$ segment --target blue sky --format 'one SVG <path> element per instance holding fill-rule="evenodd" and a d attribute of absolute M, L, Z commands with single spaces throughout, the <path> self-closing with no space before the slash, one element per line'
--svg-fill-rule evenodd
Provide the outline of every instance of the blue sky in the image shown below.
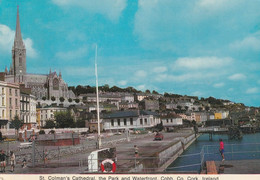
<path fill-rule="evenodd" d="M 237 102 L 242 102 L 249 106 L 260 106 L 260 0 L 127 0 L 76 0 L 46 0 L 42 1 L 28 0 L 0 0 L 0 66 L 2 70 L 11 63 L 11 52 L 16 22 L 16 15 L 17 3 L 19 5 L 21 28 L 27 51 L 27 72 L 47 74 L 50 69 L 62 72 L 63 78 L 69 85 L 95 85 L 94 66 L 95 44 L 98 43 L 98 59 L 99 85 L 107 84 L 122 87 L 132 86 L 140 90 L 155 90 L 161 93 L 165 92 L 204 97 L 212 96 Z"/>

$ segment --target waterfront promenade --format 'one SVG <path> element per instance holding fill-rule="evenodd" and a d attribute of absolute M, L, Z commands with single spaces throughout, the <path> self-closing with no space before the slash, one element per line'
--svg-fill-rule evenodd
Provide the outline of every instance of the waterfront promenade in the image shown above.
<path fill-rule="evenodd" d="M 223 162 L 219 161 L 215 161 L 216 167 L 217 167 L 217 171 L 221 174 L 260 174 L 260 160 L 258 159 L 255 159 L 251 160 L 227 160 Z"/>
<path fill-rule="evenodd" d="M 129 141 L 120 142 L 114 145 L 116 147 L 117 155 L 117 172 L 136 172 L 136 166 L 140 166 L 141 162 L 147 162 L 147 158 L 152 160 L 158 153 L 163 151 L 177 143 L 178 143 L 186 137 L 192 135 L 192 131 L 184 131 L 180 132 L 168 133 L 163 133 L 164 137 L 163 141 L 154 141 L 154 135 L 152 132 L 150 135 L 140 136 L 140 138 L 133 139 Z M 73 174 L 88 173 L 87 168 L 87 157 L 89 153 L 96 149 L 90 149 L 85 153 L 81 153 L 70 156 L 63 157 L 58 160 L 49 160 L 45 163 L 47 164 L 39 163 L 33 168 L 30 163 L 28 163 L 28 167 L 24 168 L 21 168 L 21 164 L 17 164 L 14 174 L 49 174 L 60 173 Z M 137 145 L 139 149 L 139 157 L 136 161 L 134 157 L 134 145 Z M 150 171 L 155 172 L 159 170 L 162 172 L 165 167 L 162 166 L 161 168 L 151 169 Z M 184 147 L 182 147 L 175 152 L 181 153 Z M 169 159 L 173 156 L 167 157 L 170 163 L 175 159 Z M 9 165 L 6 172 L 8 174 L 12 172 L 7 171 L 11 168 Z M 176 154 L 176 158 L 177 158 L 179 154 Z M 112 147 L 110 145 L 106 147 Z M 147 172 L 149 173 L 149 168 Z"/>

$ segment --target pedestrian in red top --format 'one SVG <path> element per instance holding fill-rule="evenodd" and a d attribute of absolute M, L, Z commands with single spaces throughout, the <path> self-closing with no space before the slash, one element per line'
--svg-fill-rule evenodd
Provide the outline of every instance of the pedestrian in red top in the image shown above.
<path fill-rule="evenodd" d="M 222 161 L 226 160 L 224 158 L 224 144 L 222 140 L 223 139 L 219 139 L 220 143 L 220 147 L 219 150 L 222 157 Z"/>

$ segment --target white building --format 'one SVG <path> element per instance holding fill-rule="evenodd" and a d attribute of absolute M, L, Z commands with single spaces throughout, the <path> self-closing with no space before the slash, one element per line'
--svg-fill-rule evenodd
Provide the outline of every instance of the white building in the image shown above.
<path fill-rule="evenodd" d="M 181 116 L 174 114 L 167 114 L 169 115 L 162 116 L 160 117 L 162 122 L 163 126 L 167 128 L 168 127 L 180 126 L 183 125 L 183 121 Z"/>
<path fill-rule="evenodd" d="M 2 129 L 4 125 L 5 124 L 6 124 L 8 120 L 7 119 L 7 111 L 6 96 L 6 89 L 7 83 L 3 81 L 0 81 L 0 129 Z"/>
<path fill-rule="evenodd" d="M 153 127 L 160 123 L 161 122 L 159 117 L 156 113 L 148 111 L 139 111 L 135 110 L 137 111 L 119 111 L 109 114 L 104 115 L 103 119 L 104 125 L 104 129 L 107 130 L 123 130 L 127 128 L 129 129 L 144 128 L 148 128 Z"/>

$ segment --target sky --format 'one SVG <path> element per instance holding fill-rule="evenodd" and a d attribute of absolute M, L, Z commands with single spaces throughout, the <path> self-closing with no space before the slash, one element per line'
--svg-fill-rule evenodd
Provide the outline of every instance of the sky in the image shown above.
<path fill-rule="evenodd" d="M 63 79 L 71 86 L 84 85 L 95 86 L 95 45 L 98 45 L 97 57 L 99 85 L 107 84 L 111 87 L 115 85 L 123 88 L 131 86 L 139 90 L 154 90 L 160 93 L 164 92 L 202 97 L 212 96 L 216 98 L 226 99 L 249 106 L 260 107 L 260 0 L 127 0 L 46 0 L 42 1 L 28 0 L 0 0 L 0 70 L 4 72 L 5 66 L 9 67 L 11 62 L 11 50 L 13 45 L 16 22 L 17 5 L 19 5 L 20 19 L 22 35 L 27 51 L 27 72 L 45 74 L 52 70 L 61 71 Z"/>

